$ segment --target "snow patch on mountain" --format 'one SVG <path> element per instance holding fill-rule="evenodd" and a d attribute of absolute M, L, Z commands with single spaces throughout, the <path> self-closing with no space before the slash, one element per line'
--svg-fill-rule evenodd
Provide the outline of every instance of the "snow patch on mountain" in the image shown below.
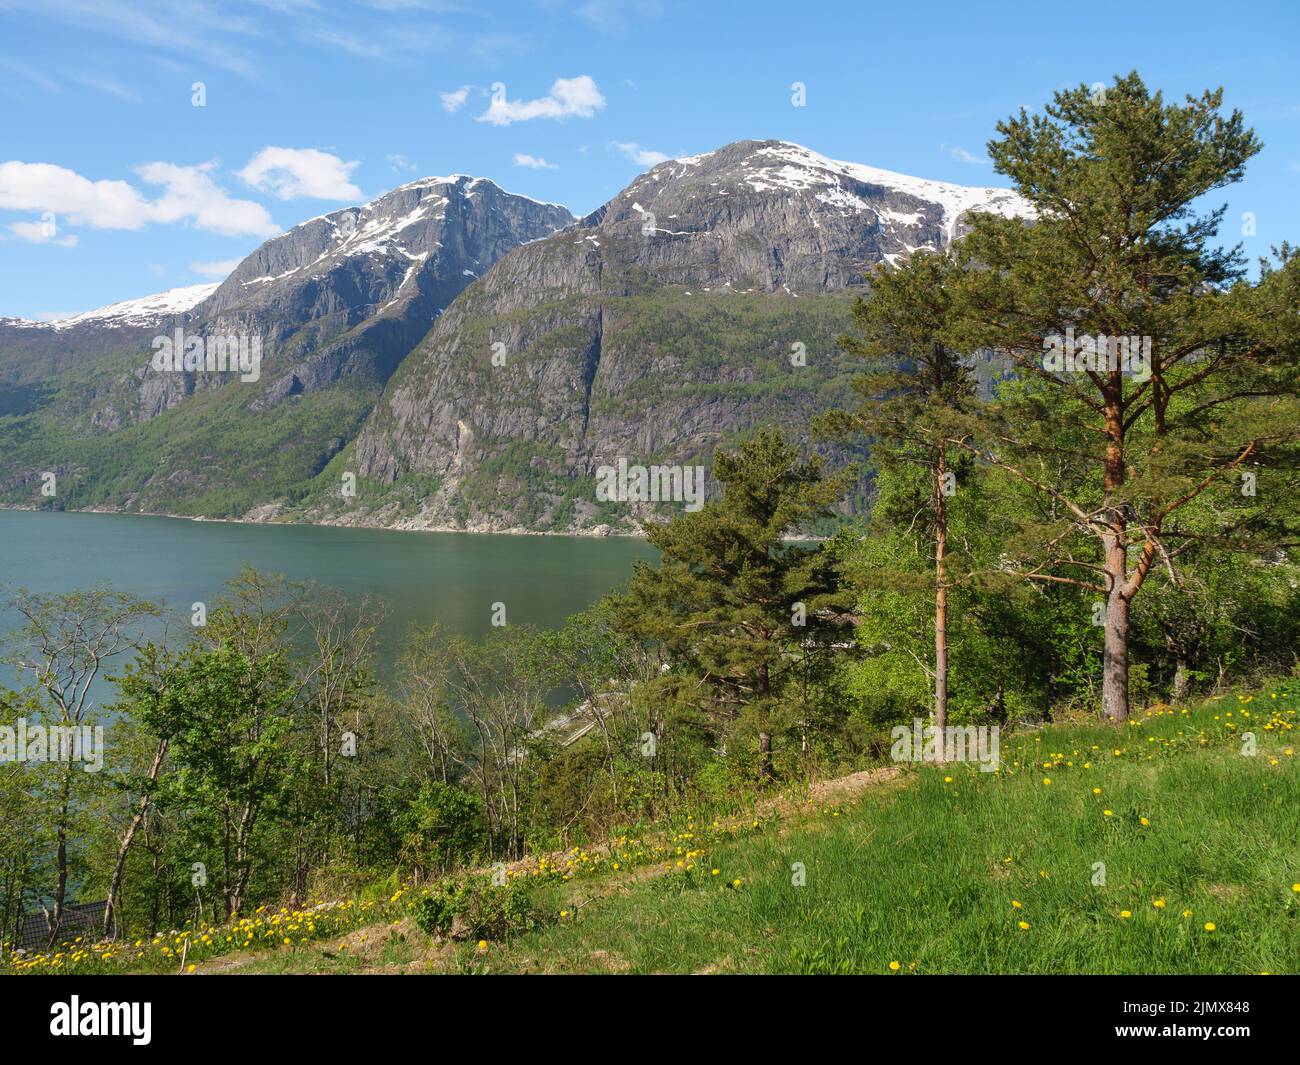
<path fill-rule="evenodd" d="M 967 186 L 920 178 L 862 164 L 835 160 L 791 142 L 780 142 L 777 146 L 758 148 L 753 155 L 772 162 L 756 165 L 743 182 L 756 191 L 779 189 L 791 191 L 823 190 L 816 195 L 819 202 L 857 210 L 873 210 L 843 180 L 894 190 L 942 206 L 945 234 L 951 240 L 962 215 L 971 210 L 985 211 L 1007 217 L 1032 218 L 1036 215 L 1033 206 L 1012 189 Z M 891 212 L 890 221 L 907 222 L 912 217 Z"/>
<path fill-rule="evenodd" d="M 218 282 L 174 288 L 164 292 L 132 300 L 124 301 L 81 313 L 71 315 L 49 322 L 34 322 L 22 319 L 5 319 L 5 323 L 30 328 L 45 328 L 63 330 L 86 324 L 93 324 L 114 327 L 136 327 L 150 325 L 169 317 L 189 311 L 211 295 L 220 286 Z"/>

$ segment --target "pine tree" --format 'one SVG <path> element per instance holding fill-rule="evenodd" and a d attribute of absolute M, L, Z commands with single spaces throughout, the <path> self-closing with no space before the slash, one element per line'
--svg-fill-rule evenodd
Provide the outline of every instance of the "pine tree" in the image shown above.
<path fill-rule="evenodd" d="M 1003 389 L 998 402 L 979 411 L 955 441 L 1032 485 L 1045 497 L 1040 557 L 1022 569 L 1027 579 L 1073 583 L 1104 596 L 1103 713 L 1113 721 L 1128 718 L 1129 607 L 1155 565 L 1168 566 L 1193 534 L 1179 527 L 1179 512 L 1207 491 L 1222 491 L 1247 472 L 1260 477 L 1294 463 L 1297 437 L 1296 378 L 1300 257 L 1283 245 L 1255 285 L 1247 281 L 1240 246 L 1224 250 L 1214 243 L 1227 207 L 1197 214 L 1196 200 L 1239 179 L 1260 144 L 1238 113 L 1222 114 L 1222 89 L 1168 104 L 1133 72 L 1102 91 L 1081 87 L 1058 93 L 1043 115 L 1021 114 L 1000 124 L 989 155 L 1037 210 L 1033 224 L 979 213 L 958 251 L 963 266 L 960 331 L 967 346 L 990 348 L 1008 361 L 1019 381 Z M 1269 543 L 1259 524 L 1254 538 L 1237 528 L 1232 542 L 1258 549 Z"/>
<path fill-rule="evenodd" d="M 870 297 L 856 299 L 853 313 L 857 333 L 843 338 L 841 347 L 870 361 L 870 368 L 853 382 L 863 401 L 855 412 L 830 411 L 817 422 L 819 431 L 835 435 L 864 434 L 873 440 L 873 461 L 885 470 L 918 465 L 924 470 L 929 490 L 929 514 L 915 514 L 908 525 L 932 553 L 934 610 L 933 717 L 937 735 L 946 737 L 949 683 L 948 596 L 954 578 L 949 574 L 948 499 L 956 490 L 957 472 L 951 467 L 949 437 L 954 430 L 953 414 L 968 409 L 976 396 L 973 374 L 948 339 L 956 277 L 955 263 L 945 254 L 918 253 L 899 268 L 887 268 L 874 275 Z"/>
<path fill-rule="evenodd" d="M 668 680 L 685 692 L 706 691 L 706 711 L 716 736 L 724 741 L 735 723 L 742 718 L 758 732 L 760 780 L 773 778 L 772 741 L 776 712 L 799 675 L 798 665 L 810 654 L 827 653 L 843 612 L 836 603 L 837 582 L 829 556 L 822 549 L 786 540 L 826 515 L 847 490 L 852 471 L 824 477 L 819 455 L 803 462 L 778 429 L 763 429 L 742 443 L 737 453 L 715 452 L 713 476 L 725 486 L 722 498 L 649 529 L 648 539 L 662 554 L 658 566 L 638 562 L 625 594 L 615 600 L 616 615 L 623 630 L 664 647 L 670 665 Z"/>

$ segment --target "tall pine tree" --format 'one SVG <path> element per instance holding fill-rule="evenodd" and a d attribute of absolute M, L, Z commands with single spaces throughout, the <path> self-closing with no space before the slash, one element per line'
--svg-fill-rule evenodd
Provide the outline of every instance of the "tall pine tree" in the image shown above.
<path fill-rule="evenodd" d="M 1168 104 L 1133 72 L 1102 91 L 1085 87 L 1059 92 L 1042 115 L 1021 114 L 1000 124 L 989 155 L 1037 210 L 1033 224 L 978 213 L 960 246 L 962 333 L 966 346 L 989 348 L 1004 357 L 1020 378 L 952 439 L 1035 487 L 1045 497 L 1040 557 L 1022 571 L 1029 580 L 1069 582 L 1096 591 L 1104 634 L 1102 705 L 1107 718 L 1127 719 L 1130 606 L 1155 565 L 1167 566 L 1191 533 L 1179 525 L 1179 513 L 1204 494 L 1238 483 L 1267 492 L 1269 472 L 1294 463 L 1297 437 L 1296 375 L 1299 334 L 1300 258 L 1284 245 L 1256 285 L 1247 281 L 1240 247 L 1222 249 L 1216 239 L 1227 207 L 1198 213 L 1199 198 L 1238 180 L 1261 146 L 1238 112 L 1222 112 L 1222 89 Z M 1267 536 L 1250 539 L 1238 528 L 1237 545 L 1267 546 Z"/>
<path fill-rule="evenodd" d="M 947 736 L 949 678 L 948 596 L 955 579 L 950 572 L 947 501 L 957 489 L 957 473 L 951 461 L 949 438 L 954 431 L 954 415 L 969 409 L 975 398 L 974 377 L 949 339 L 957 272 L 953 260 L 945 253 L 917 253 L 899 268 L 885 268 L 873 277 L 870 297 L 857 299 L 854 306 L 855 333 L 842 339 L 841 347 L 868 360 L 868 369 L 853 382 L 863 401 L 855 411 L 831 411 L 818 420 L 819 431 L 839 436 L 861 434 L 871 439 L 874 464 L 886 471 L 910 466 L 922 468 L 929 490 L 929 511 L 913 515 L 908 526 L 933 556 L 933 717 L 938 736 Z"/>

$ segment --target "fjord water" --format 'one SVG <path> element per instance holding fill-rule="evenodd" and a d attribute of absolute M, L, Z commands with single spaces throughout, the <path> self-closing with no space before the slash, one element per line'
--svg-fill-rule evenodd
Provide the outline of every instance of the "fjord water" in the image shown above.
<path fill-rule="evenodd" d="M 297 525 L 256 525 L 115 514 L 41 512 L 0 510 L 0 586 L 48 594 L 88 588 L 98 583 L 166 604 L 170 626 L 187 626 L 193 602 L 213 603 L 245 563 L 258 570 L 339 589 L 353 598 L 368 593 L 385 601 L 390 612 L 379 633 L 377 655 L 381 681 L 388 682 L 393 661 L 410 624 L 437 621 L 447 630 L 475 635 L 490 631 L 493 603 L 505 603 L 507 623 L 556 627 L 630 576 L 633 560 L 655 558 L 655 550 L 637 539 L 430 533 Z M 0 607 L 0 637 L 22 620 Z M 0 683 L 13 683 L 7 669 Z"/>

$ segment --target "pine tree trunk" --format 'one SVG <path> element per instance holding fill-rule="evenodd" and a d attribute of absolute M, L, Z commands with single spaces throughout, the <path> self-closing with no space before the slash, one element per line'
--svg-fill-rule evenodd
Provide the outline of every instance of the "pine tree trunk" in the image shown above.
<path fill-rule="evenodd" d="M 934 725 L 937 738 L 938 761 L 946 761 L 948 683 L 947 596 L 946 573 L 946 498 L 944 492 L 944 481 L 946 470 L 946 446 L 941 444 L 938 449 L 935 471 L 935 503 L 936 515 L 935 538 L 935 668 Z"/>
<path fill-rule="evenodd" d="M 1107 380 L 1105 409 L 1108 440 L 1103 475 L 1103 489 L 1107 503 L 1111 504 L 1107 518 L 1107 529 L 1102 537 L 1107 594 L 1104 633 L 1102 708 L 1105 718 L 1115 722 L 1127 721 L 1129 715 L 1128 677 L 1129 602 L 1125 595 L 1127 576 L 1127 521 L 1122 508 L 1111 503 L 1125 481 L 1123 410 L 1121 404 L 1123 391 L 1122 376 L 1114 369 Z"/>
<path fill-rule="evenodd" d="M 1102 700 L 1103 715 L 1113 722 L 1123 722 L 1129 718 L 1128 668 L 1129 620 L 1129 603 L 1122 592 L 1126 571 L 1126 552 L 1118 539 L 1108 536 L 1106 546 L 1106 567 L 1109 589 L 1105 615 Z"/>

